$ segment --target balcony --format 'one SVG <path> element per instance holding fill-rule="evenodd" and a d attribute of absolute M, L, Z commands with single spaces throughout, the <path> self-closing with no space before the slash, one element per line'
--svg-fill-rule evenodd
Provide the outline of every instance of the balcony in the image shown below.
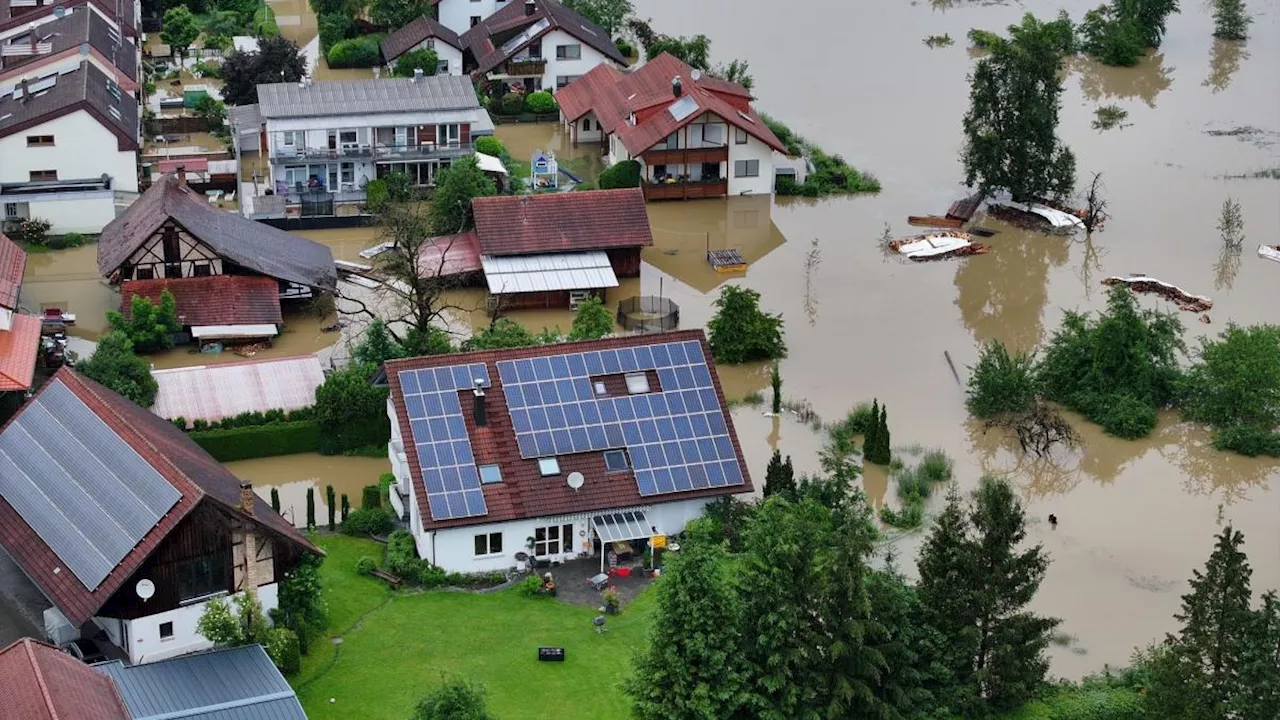
<path fill-rule="evenodd" d="M 727 195 L 727 180 L 722 178 L 717 180 L 655 183 L 642 183 L 645 200 L 697 199 L 701 198 L 722 197 Z"/>
<path fill-rule="evenodd" d="M 682 165 L 728 162 L 728 146 L 709 146 L 711 147 L 672 149 L 651 149 L 643 153 L 641 157 L 647 166 L 664 165 Z"/>
<path fill-rule="evenodd" d="M 506 75 L 510 77 L 540 77 L 544 74 L 546 66 L 546 59 L 541 59 L 530 58 L 522 60 L 511 60 L 506 63 Z"/>
<path fill-rule="evenodd" d="M 443 144 L 428 143 L 420 144 L 382 144 L 350 146 L 338 149 L 318 148 L 298 148 L 278 145 L 270 157 L 274 161 L 284 163 L 295 161 L 342 161 L 366 159 L 381 161 L 396 161 L 455 158 L 473 154 L 473 145 L 454 142 Z"/>
<path fill-rule="evenodd" d="M 279 161 L 304 160 L 340 160 L 367 159 L 373 157 L 373 148 L 369 145 L 349 145 L 337 148 L 322 148 L 276 145 L 271 154 L 271 159 Z"/>

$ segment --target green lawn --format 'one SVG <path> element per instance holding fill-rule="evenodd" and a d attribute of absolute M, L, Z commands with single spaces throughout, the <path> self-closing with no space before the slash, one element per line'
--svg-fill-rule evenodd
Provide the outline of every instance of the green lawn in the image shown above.
<path fill-rule="evenodd" d="M 458 592 L 390 593 L 381 582 L 355 575 L 353 567 L 360 555 L 380 557 L 381 547 L 376 543 L 339 536 L 319 536 L 316 541 L 329 555 L 322 569 L 331 616 L 331 633 L 343 637 L 342 645 L 317 640 L 293 682 L 310 720 L 360 718 L 404 720 L 410 714 L 417 699 L 441 682 L 442 677 L 457 676 L 486 686 L 490 708 L 500 720 L 595 717 L 620 719 L 629 716 L 629 702 L 619 688 L 645 635 L 653 597 L 647 593 L 609 622 L 610 632 L 598 636 L 590 623 L 596 612 L 553 600 L 524 598 L 512 590 L 486 595 Z M 565 663 L 537 662 L 538 646 L 564 646 Z"/>

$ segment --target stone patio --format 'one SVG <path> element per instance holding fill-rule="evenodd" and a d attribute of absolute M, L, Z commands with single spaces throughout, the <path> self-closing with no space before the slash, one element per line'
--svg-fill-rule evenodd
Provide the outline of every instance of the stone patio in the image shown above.
<path fill-rule="evenodd" d="M 600 560 L 597 556 L 583 559 L 576 559 L 551 568 L 538 570 L 538 574 L 552 573 L 557 585 L 557 600 L 593 609 L 597 609 L 603 606 L 602 591 L 594 590 L 588 583 L 589 579 L 600 572 Z M 643 573 L 641 560 L 637 559 L 623 563 L 619 563 L 619 567 L 632 567 L 632 574 L 628 577 L 613 576 L 612 583 L 619 593 L 623 610 L 652 580 Z"/>

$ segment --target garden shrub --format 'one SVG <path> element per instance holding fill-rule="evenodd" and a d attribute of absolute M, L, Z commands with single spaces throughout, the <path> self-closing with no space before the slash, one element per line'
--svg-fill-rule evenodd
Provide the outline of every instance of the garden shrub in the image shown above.
<path fill-rule="evenodd" d="M 389 190 L 385 179 L 375 179 L 368 182 L 365 186 L 366 198 L 365 205 L 368 210 L 375 212 L 384 207 L 389 200 Z"/>
<path fill-rule="evenodd" d="M 1047 720 L 1143 720 L 1147 715 L 1143 697 L 1133 689 L 1114 687 L 1100 687 L 1066 691 L 1045 700 Z"/>
<path fill-rule="evenodd" d="M 795 157 L 803 155 L 805 141 L 791 130 L 788 126 L 766 114 L 760 113 L 761 118 L 765 124 L 775 135 L 787 149 L 787 155 Z"/>
<path fill-rule="evenodd" d="M 340 13 L 327 13 L 317 16 L 318 32 L 321 49 L 326 55 L 331 48 L 340 41 L 356 37 L 359 31 L 358 27 L 354 19 L 348 15 Z"/>
<path fill-rule="evenodd" d="M 636 48 L 623 38 L 619 37 L 614 39 L 615 45 L 624 58 L 630 58 L 636 55 Z"/>
<path fill-rule="evenodd" d="M 327 54 L 327 60 L 330 68 L 370 68 L 381 64 L 381 54 L 380 43 L 384 36 L 380 34 L 374 34 L 338 41 L 332 46 Z"/>
<path fill-rule="evenodd" d="M 274 11 L 269 5 L 263 4 L 254 12 L 253 25 L 254 35 L 261 38 L 275 36 L 281 34 L 276 20 Z"/>
<path fill-rule="evenodd" d="M 755 290 L 727 284 L 715 301 L 716 313 L 708 324 L 711 351 L 717 362 L 733 364 L 780 358 L 786 356 L 786 347 L 783 338 L 783 321 L 780 315 L 768 314 L 759 308 L 760 294 Z"/>
<path fill-rule="evenodd" d="M 17 223 L 15 227 L 7 233 L 10 239 L 21 244 L 26 244 L 40 246 L 45 246 L 49 238 L 48 233 L 53 224 L 49 221 L 41 218 L 27 218 Z"/>
<path fill-rule="evenodd" d="M 1147 436 L 1157 425 L 1157 416 L 1154 408 L 1127 394 L 1112 394 L 1108 395 L 1092 396 L 1087 402 L 1086 417 L 1101 426 L 1106 433 L 1125 439 L 1136 439 Z"/>
<path fill-rule="evenodd" d="M 378 485 L 369 485 L 362 488 L 362 500 L 361 509 L 380 509 L 382 506 L 380 488 Z"/>
<path fill-rule="evenodd" d="M 780 196 L 791 196 L 802 195 L 803 186 L 795 182 L 794 176 L 786 175 L 778 175 L 775 180 L 775 193 Z"/>
<path fill-rule="evenodd" d="M 482 136 L 475 139 L 475 151 L 496 157 L 500 157 L 507 152 L 505 147 L 501 141 L 495 137 L 491 136 Z"/>
<path fill-rule="evenodd" d="M 531 574 L 519 583 L 517 587 L 517 591 L 521 596 L 534 598 L 539 597 L 550 597 L 541 593 L 543 583 L 541 577 L 536 574 Z"/>
<path fill-rule="evenodd" d="M 887 505 L 880 507 L 879 516 L 884 523 L 899 529 L 912 529 L 920 526 L 923 521 L 923 507 L 918 500 L 906 504 L 901 511 L 896 511 Z"/>
<path fill-rule="evenodd" d="M 985 30 L 974 28 L 968 31 L 967 37 L 974 46 L 980 49 L 988 49 L 1000 41 L 1000 37 L 998 34 Z"/>
<path fill-rule="evenodd" d="M 439 64 L 439 60 L 435 50 L 427 48 L 408 51 L 396 59 L 393 70 L 393 76 L 411 78 L 415 76 L 415 71 L 419 69 L 423 71 L 424 76 L 431 76 L 436 74 Z"/>
<path fill-rule="evenodd" d="M 1280 326 L 1268 325 L 1242 327 L 1231 325 L 1216 338 L 1201 338 L 1201 347 L 1194 364 L 1186 373 L 1180 392 L 1183 411 L 1188 419 L 1219 427 L 1250 425 L 1265 428 L 1273 428 L 1280 424 Z"/>
<path fill-rule="evenodd" d="M 639 162 L 634 160 L 627 160 L 613 165 L 603 171 L 599 177 L 597 183 L 600 189 L 614 189 L 639 187 L 641 180 L 641 168 Z"/>
<path fill-rule="evenodd" d="M 265 646 L 265 650 L 276 666 L 284 675 L 291 675 L 299 671 L 301 663 L 301 650 L 298 636 L 293 630 L 283 627 L 273 627 L 268 631 Z"/>
<path fill-rule="evenodd" d="M 558 111 L 558 105 L 550 92 L 543 90 L 528 94 L 525 100 L 525 108 L 530 112 L 537 114 L 550 114 Z"/>
<path fill-rule="evenodd" d="M 294 454 L 316 452 L 320 439 L 320 428 L 314 421 L 305 420 L 223 429 L 193 429 L 190 438 L 220 462 Z M 201 421 L 196 421 L 197 428 Z"/>
<path fill-rule="evenodd" d="M 373 371 L 372 367 L 356 363 L 345 370 L 334 372 L 327 376 L 323 385 L 316 389 L 315 419 L 321 430 L 318 450 L 323 454 L 332 455 L 355 449 L 373 446 L 385 446 L 390 439 L 390 422 L 385 410 L 387 389 L 374 386 L 368 381 Z"/>
<path fill-rule="evenodd" d="M 981 349 L 978 363 L 972 367 L 966 390 L 966 404 L 971 414 L 979 418 L 986 419 L 1007 413 L 1020 413 L 1029 410 L 1034 403 L 1038 392 L 1034 357 L 1026 354 L 1012 353 L 998 340 L 985 344 Z"/>
<path fill-rule="evenodd" d="M 396 530 L 389 534 L 386 549 L 386 566 L 389 571 L 405 581 L 427 588 L 438 587 L 444 583 L 446 578 L 445 571 L 418 557 L 414 540 L 408 532 L 403 530 Z"/>
<path fill-rule="evenodd" d="M 359 575 L 370 575 L 376 568 L 376 562 L 374 558 L 367 556 L 362 556 L 356 561 L 355 570 Z"/>
<path fill-rule="evenodd" d="M 1280 458 L 1280 433 L 1255 426 L 1240 425 L 1226 428 L 1218 432 L 1214 439 L 1213 444 L 1216 449 L 1224 451 L 1230 451 L 1251 457 L 1262 455 Z"/>
<path fill-rule="evenodd" d="M 393 518 L 383 510 L 375 508 L 362 508 L 351 512 L 341 526 L 341 530 L 345 534 L 356 536 L 361 535 L 369 535 L 384 536 L 394 528 Z"/>
<path fill-rule="evenodd" d="M 932 450 L 924 454 L 919 466 L 919 474 L 930 483 L 950 482 L 953 474 L 953 462 L 946 453 L 941 450 Z"/>
<path fill-rule="evenodd" d="M 524 110 L 525 102 L 524 98 L 521 94 L 512 92 L 503 95 L 501 102 L 501 109 L 503 114 L 511 115 L 515 115 L 520 113 Z"/>

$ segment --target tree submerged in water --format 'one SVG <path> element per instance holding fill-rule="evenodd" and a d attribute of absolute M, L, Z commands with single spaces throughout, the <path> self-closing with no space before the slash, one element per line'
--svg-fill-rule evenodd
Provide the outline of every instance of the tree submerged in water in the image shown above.
<path fill-rule="evenodd" d="M 1224 40 L 1243 40 L 1247 38 L 1249 25 L 1253 22 L 1253 18 L 1248 14 L 1244 0 L 1214 0 L 1213 4 L 1214 8 L 1213 12 L 1215 23 L 1214 36 Z"/>
<path fill-rule="evenodd" d="M 722 363 L 740 363 L 781 358 L 787 353 L 783 337 L 783 321 L 781 316 L 767 313 L 759 308 L 760 294 L 752 289 L 730 285 L 725 287 L 714 303 L 717 309 L 715 316 L 708 322 L 710 348 L 716 361 Z"/>

